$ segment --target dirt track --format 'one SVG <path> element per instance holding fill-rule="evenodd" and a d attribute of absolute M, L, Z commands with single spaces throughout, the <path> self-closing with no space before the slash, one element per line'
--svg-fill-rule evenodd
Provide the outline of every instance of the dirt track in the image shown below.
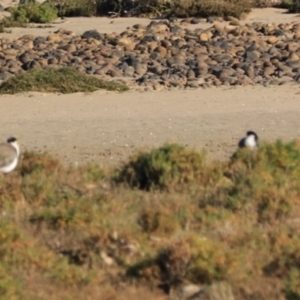
<path fill-rule="evenodd" d="M 6 95 L 0 97 L 0 118 L 1 122 L 0 135 L 4 138 L 10 135 L 14 135 L 18 137 L 24 149 L 39 150 L 46 150 L 56 154 L 71 163 L 90 161 L 114 164 L 124 160 L 134 151 L 138 148 L 156 146 L 168 141 L 177 142 L 198 148 L 206 148 L 212 158 L 225 159 L 234 151 L 238 139 L 249 129 L 256 130 L 262 140 L 271 141 L 280 138 L 287 140 L 298 137 L 300 133 L 300 120 L 299 116 L 300 102 L 299 86 L 296 84 L 291 86 L 261 87 L 216 88 L 210 89 L 182 91 L 140 92 L 132 91 L 121 94 L 101 91 L 92 94 L 58 95 L 31 93 L 26 95 L 22 94 L 12 96 Z"/>

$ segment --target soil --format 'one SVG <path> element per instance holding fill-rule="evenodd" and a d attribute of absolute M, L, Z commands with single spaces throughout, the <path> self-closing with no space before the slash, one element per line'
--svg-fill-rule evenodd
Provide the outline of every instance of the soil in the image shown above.
<path fill-rule="evenodd" d="M 0 118 L 1 122 L 0 135 L 4 138 L 11 135 L 18 137 L 23 149 L 48 151 L 61 157 L 68 163 L 80 163 L 88 161 L 99 162 L 105 164 L 117 164 L 127 159 L 129 155 L 138 149 L 158 146 L 166 142 L 175 142 L 197 148 L 205 148 L 212 159 L 227 159 L 236 148 L 238 140 L 250 129 L 258 133 L 261 141 L 272 141 L 278 139 L 288 140 L 299 137 L 300 131 L 300 120 L 299 115 L 300 101 L 299 86 L 295 84 L 286 86 L 266 87 L 249 87 L 200 89 L 196 90 L 139 92 L 131 91 L 120 94 L 113 92 L 100 91 L 90 94 L 81 93 L 66 95 L 32 93 L 13 95 L 4 95 L 0 97 Z"/>
<path fill-rule="evenodd" d="M 227 159 L 236 148 L 239 139 L 250 129 L 257 132 L 261 141 L 287 140 L 298 138 L 300 133 L 300 120 L 299 116 L 300 100 L 300 90 L 298 84 L 271 87 L 253 86 L 231 88 L 221 87 L 208 89 L 140 92 L 134 90 L 121 94 L 113 92 L 100 91 L 90 94 L 81 93 L 69 95 L 30 93 L 14 95 L 1 95 L 0 100 L 0 136 L 3 141 L 9 136 L 17 136 L 23 149 L 43 151 L 48 151 L 62 158 L 66 163 L 79 164 L 88 161 L 106 164 L 118 164 L 124 161 L 137 149 L 158 146 L 166 142 L 175 142 L 199 149 L 205 148 L 212 159 Z M 11 33 L 3 33 L 1 37 L 13 38 L 27 34 L 44 36 L 62 27 L 80 34 L 89 29 L 96 29 L 100 32 L 123 31 L 129 26 L 139 23 L 149 24 L 150 19 L 124 18 L 113 19 L 105 18 L 70 18 L 65 20 L 57 20 L 52 28 L 13 28 Z M 287 23 L 300 19 L 297 15 L 285 14 L 285 10 L 269 9 L 254 9 L 245 22 Z M 10 1 L 6 0 L 1 3 L 5 6 L 9 5 Z M 210 26 L 212 24 L 201 24 L 189 26 Z"/>

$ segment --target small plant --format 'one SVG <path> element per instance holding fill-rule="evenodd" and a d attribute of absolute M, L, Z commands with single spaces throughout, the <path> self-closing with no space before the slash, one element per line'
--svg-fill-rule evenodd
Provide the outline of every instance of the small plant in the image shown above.
<path fill-rule="evenodd" d="M 294 299 L 300 299 L 300 286 L 299 282 L 300 276 L 300 257 L 299 253 L 300 245 L 300 241 L 299 236 L 297 232 L 293 230 L 289 230 L 283 227 L 280 231 L 270 235 L 270 239 L 271 261 L 265 266 L 264 270 L 267 276 L 276 276 L 284 280 L 284 291 L 287 299 L 291 300 Z"/>
<path fill-rule="evenodd" d="M 191 17 L 195 16 L 197 17 L 220 16 L 231 16 L 238 17 L 245 12 L 247 13 L 251 11 L 252 4 L 250 0 L 224 0 L 220 1 L 202 0 L 189 1 L 183 0 L 162 1 L 156 0 L 140 0 L 136 1 L 128 0 L 124 0 L 120 1 L 116 0 L 100 0 L 97 4 L 97 10 L 100 15 L 106 14 L 109 12 L 114 12 L 120 16 L 126 15 L 145 16 L 150 15 L 158 17 L 164 16 L 185 17 Z"/>
<path fill-rule="evenodd" d="M 149 190 L 154 188 L 165 189 L 174 189 L 179 190 L 184 186 L 198 182 L 205 185 L 208 179 L 205 175 L 205 157 L 204 153 L 200 153 L 185 148 L 185 147 L 175 144 L 170 144 L 151 151 L 147 153 L 140 153 L 132 157 L 129 162 L 122 169 L 119 175 L 119 180 L 127 183 L 131 186 L 146 190 Z"/>
<path fill-rule="evenodd" d="M 138 222 L 144 232 L 149 233 L 149 234 L 159 232 L 160 235 L 166 235 L 168 236 L 173 233 L 177 228 L 177 231 L 180 227 L 179 226 L 179 222 L 174 218 L 170 215 L 168 211 L 161 208 L 154 207 L 150 207 L 141 211 L 139 215 Z"/>
<path fill-rule="evenodd" d="M 22 154 L 23 158 L 20 167 L 20 172 L 22 176 L 25 176 L 31 174 L 35 172 L 45 172 L 50 174 L 48 175 L 55 173 L 58 169 L 62 168 L 60 161 L 47 153 L 38 153 L 27 151 L 26 151 Z"/>
<path fill-rule="evenodd" d="M 149 268 L 155 270 L 155 265 L 159 267 L 160 273 L 160 277 L 163 282 L 168 282 L 171 286 L 185 279 L 195 282 L 205 284 L 210 284 L 215 281 L 219 281 L 227 278 L 231 271 L 235 261 L 237 258 L 230 250 L 220 243 L 206 238 L 191 234 L 170 241 L 168 246 L 158 253 L 156 258 L 151 259 L 147 258 L 144 263 L 138 262 L 136 266 L 131 267 L 128 272 L 137 275 L 138 273 L 143 274 L 143 268 Z M 152 273 L 157 277 L 157 272 Z"/>
<path fill-rule="evenodd" d="M 296 142 L 284 143 L 278 140 L 276 143 L 262 145 L 258 151 L 254 153 L 239 151 L 235 154 L 230 162 L 225 174 L 230 180 L 230 184 L 209 190 L 200 200 L 200 207 L 203 208 L 210 206 L 222 207 L 234 211 L 253 209 L 257 212 L 258 220 L 262 222 L 272 222 L 290 216 L 295 210 L 298 204 L 300 196 L 300 184 L 299 180 L 300 172 L 299 166 L 300 154 L 300 150 L 299 146 Z"/>
<path fill-rule="evenodd" d="M 79 16 L 85 16 L 87 17 L 96 15 L 97 9 L 97 1 L 93 0 L 66 0 L 62 1 L 52 0 L 47 0 L 46 2 L 57 8 L 59 16 L 61 17 L 66 16 L 70 17 Z"/>
<path fill-rule="evenodd" d="M 19 24 L 26 23 L 49 23 L 53 21 L 57 18 L 57 11 L 53 6 L 48 3 L 43 3 L 41 4 L 37 2 L 35 3 L 21 4 L 17 6 L 18 7 L 12 9 L 10 18 L 9 19 L 13 25 L 15 22 L 16 24 L 21 23 Z"/>
<path fill-rule="evenodd" d="M 81 73 L 75 69 L 66 67 L 65 68 L 55 69 L 51 68 L 39 69 L 34 69 L 24 73 L 11 77 L 0 85 L 0 94 L 12 94 L 31 91 L 53 93 L 55 92 L 60 93 L 93 92 L 99 89 L 103 89 L 120 92 L 128 90 L 128 86 L 115 82 L 111 82 Z"/>
<path fill-rule="evenodd" d="M 280 6 L 283 8 L 289 9 L 288 10 L 288 12 L 291 13 L 299 13 L 300 11 L 300 1 L 298 0 L 283 0 Z"/>

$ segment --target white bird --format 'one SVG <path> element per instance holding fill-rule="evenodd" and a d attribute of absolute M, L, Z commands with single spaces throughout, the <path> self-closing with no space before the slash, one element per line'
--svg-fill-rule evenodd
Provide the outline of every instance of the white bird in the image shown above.
<path fill-rule="evenodd" d="M 258 148 L 258 135 L 253 131 L 248 131 L 243 139 L 240 140 L 238 144 L 239 148 L 247 148 L 253 150 Z"/>
<path fill-rule="evenodd" d="M 20 153 L 20 148 L 17 140 L 15 137 L 12 137 L 8 138 L 6 143 L 1 143 L 0 146 L 0 171 L 3 173 L 8 173 L 14 170 L 17 166 Z"/>

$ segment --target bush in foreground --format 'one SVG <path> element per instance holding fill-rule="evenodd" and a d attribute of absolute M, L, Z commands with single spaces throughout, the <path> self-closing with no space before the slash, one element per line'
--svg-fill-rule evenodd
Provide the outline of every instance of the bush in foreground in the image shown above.
<path fill-rule="evenodd" d="M 27 72 L 9 78 L 0 85 L 0 94 L 11 94 L 34 91 L 36 92 L 57 93 L 64 93 L 62 94 L 81 92 L 93 92 L 99 89 L 105 89 L 111 91 L 116 91 L 121 92 L 129 89 L 126 85 L 111 81 L 107 81 L 91 76 L 82 73 L 73 68 L 64 67 L 57 69 L 52 68 L 38 69 L 33 69 Z"/>
<path fill-rule="evenodd" d="M 29 23 L 49 23 L 54 21 L 57 17 L 57 10 L 52 5 L 48 3 L 43 3 L 41 4 L 37 2 L 36 3 L 32 3 L 20 4 L 17 6 L 10 9 L 11 16 L 5 18 L 0 22 L 6 27 L 12 27 L 23 26 Z"/>
<path fill-rule="evenodd" d="M 240 151 L 228 162 L 223 164 L 208 161 L 203 154 L 177 145 L 166 145 L 138 155 L 128 163 L 131 175 L 139 188 L 139 174 L 146 174 L 147 186 L 161 190 L 152 192 L 134 189 L 135 185 L 116 184 L 112 180 L 116 170 L 106 170 L 96 165 L 86 165 L 78 167 L 66 167 L 50 155 L 25 152 L 19 166 L 15 171 L 0 179 L 0 242 L 1 275 L 0 293 L 5 299 L 21 298 L 32 299 L 39 293 L 41 299 L 64 299 L 68 298 L 87 299 L 123 299 L 137 297 L 136 290 L 146 299 L 156 299 L 164 296 L 159 286 L 169 295 L 180 295 L 185 286 L 192 283 L 203 287 L 202 294 L 219 299 L 298 299 L 300 294 L 299 280 L 300 276 L 300 233 L 298 216 L 300 211 L 300 172 L 299 168 L 300 146 L 297 142 L 283 143 L 279 141 L 272 144 L 263 144 L 256 152 Z M 45 290 L 56 291 L 43 296 Z M 102 292 L 107 290 L 111 291 L 107 295 Z"/>
<path fill-rule="evenodd" d="M 215 179 L 216 175 L 212 176 L 211 172 L 208 177 L 205 161 L 205 152 L 200 153 L 176 144 L 169 144 L 145 153 L 140 153 L 130 159 L 129 163 L 124 165 L 120 172 L 118 180 L 129 184 L 130 186 L 145 190 L 156 189 L 175 190 L 179 190 L 188 185 L 201 184 L 204 186 Z"/>

